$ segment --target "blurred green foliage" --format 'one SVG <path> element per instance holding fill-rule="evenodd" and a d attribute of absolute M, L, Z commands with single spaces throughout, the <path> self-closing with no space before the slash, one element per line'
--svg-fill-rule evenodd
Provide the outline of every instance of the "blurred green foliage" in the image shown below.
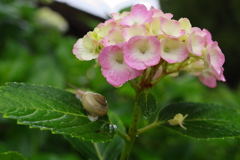
<path fill-rule="evenodd" d="M 109 85 L 101 74 L 100 67 L 94 68 L 95 61 L 81 62 L 75 58 L 71 51 L 78 37 L 70 36 L 60 32 L 54 27 L 42 25 L 36 21 L 35 16 L 38 9 L 34 1 L 20 0 L 0 0 L 0 29 L 1 33 L 0 40 L 0 85 L 4 85 L 6 82 L 13 81 L 49 85 L 63 89 L 68 88 L 64 82 L 68 82 L 80 88 L 87 88 L 103 94 L 108 100 L 110 110 L 116 113 L 123 121 L 126 126 L 130 124 L 132 110 L 134 99 L 134 92 L 128 83 L 122 87 L 117 89 Z M 164 128 L 158 128 L 141 135 L 137 138 L 133 153 L 130 159 L 149 160 L 173 160 L 177 159 L 188 160 L 209 160 L 215 159 L 222 160 L 229 159 L 236 160 L 240 159 L 240 152 L 239 139 L 211 140 L 197 140 L 182 136 L 172 132 Z M 38 129 L 31 129 L 27 126 L 18 126 L 15 120 L 11 120 L 0 118 L 0 152 L 9 151 L 17 151 L 30 160 L 36 160 L 40 159 L 49 160 L 56 160 L 66 159 L 70 160 L 83 159 L 81 152 L 77 152 L 61 135 L 53 135 L 48 131 L 41 131 Z M 236 88 L 234 91 L 224 84 L 219 82 L 217 89 L 210 89 L 201 84 L 196 77 L 183 74 L 178 78 L 167 77 L 154 88 L 149 91 L 157 98 L 159 109 L 171 102 L 176 101 L 205 102 L 222 104 L 231 107 L 239 107 L 240 101 L 240 89 Z M 225 21 L 230 21 L 227 15 L 218 18 L 218 25 L 222 27 L 217 27 L 212 24 L 219 12 L 224 11 L 226 6 L 222 8 L 213 7 L 218 1 L 213 4 L 205 4 L 213 1 L 190 1 L 162 0 L 162 7 L 165 12 L 170 12 L 174 14 L 176 19 L 182 17 L 188 17 L 194 26 L 209 29 L 213 34 L 213 39 L 219 41 L 219 45 L 223 49 L 224 53 L 236 55 L 239 51 L 237 47 L 236 41 L 230 38 L 220 38 L 228 35 L 237 36 L 239 32 L 232 33 L 233 28 L 227 25 Z M 232 8 L 228 8 L 236 17 L 239 21 L 238 11 L 236 6 L 237 0 L 230 1 Z M 195 18 L 194 12 L 201 14 L 206 18 Z M 230 65 L 232 61 L 228 59 L 228 54 L 227 56 L 226 66 Z M 207 13 L 206 10 L 208 7 L 212 10 Z"/>

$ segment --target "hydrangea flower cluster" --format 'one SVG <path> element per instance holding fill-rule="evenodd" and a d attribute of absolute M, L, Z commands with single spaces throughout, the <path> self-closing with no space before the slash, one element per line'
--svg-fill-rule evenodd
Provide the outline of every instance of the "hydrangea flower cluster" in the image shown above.
<path fill-rule="evenodd" d="M 112 18 L 98 25 L 94 30 L 89 32 L 82 38 L 77 41 L 73 48 L 73 52 L 79 60 L 88 60 L 97 59 L 97 63 L 100 63 L 102 74 L 111 85 L 115 86 L 119 86 L 130 80 L 134 79 L 141 75 L 143 80 L 150 79 L 147 81 L 154 84 L 165 75 L 176 75 L 181 71 L 185 71 L 198 77 L 202 83 L 210 87 L 216 87 L 216 80 L 225 81 L 222 66 L 225 60 L 224 55 L 218 45 L 218 43 L 213 41 L 210 33 L 205 29 L 202 30 L 196 27 L 192 27 L 188 19 L 184 18 L 177 20 L 172 19 L 173 15 L 169 13 L 164 13 L 160 10 L 152 7 L 149 11 L 143 4 L 137 4 L 132 7 L 130 12 L 116 13 L 111 14 Z"/>

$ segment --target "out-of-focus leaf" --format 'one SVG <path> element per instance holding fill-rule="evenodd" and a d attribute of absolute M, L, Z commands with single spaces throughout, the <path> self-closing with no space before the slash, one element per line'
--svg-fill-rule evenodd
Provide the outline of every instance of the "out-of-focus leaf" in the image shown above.
<path fill-rule="evenodd" d="M 64 75 L 60 67 L 51 56 L 47 55 L 43 56 L 38 56 L 35 62 L 33 68 L 32 66 L 31 76 L 28 80 L 27 82 L 29 83 L 38 84 L 44 84 L 49 85 L 60 88 L 63 88 L 64 84 L 65 84 L 64 79 Z"/>
<path fill-rule="evenodd" d="M 37 154 L 27 159 L 30 160 L 83 160 L 85 159 L 80 159 L 80 157 L 75 154 L 70 154 L 72 153 L 57 155 L 59 154 L 47 153 L 48 154 L 43 153 L 41 154 Z"/>
<path fill-rule="evenodd" d="M 0 153 L 0 159 L 3 160 L 26 160 L 22 155 L 17 152 L 11 151 L 7 152 Z"/>

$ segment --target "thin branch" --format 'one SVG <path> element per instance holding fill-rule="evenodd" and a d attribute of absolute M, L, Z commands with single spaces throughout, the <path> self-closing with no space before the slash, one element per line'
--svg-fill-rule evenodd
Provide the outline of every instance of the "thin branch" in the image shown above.
<path fill-rule="evenodd" d="M 151 129 L 158 127 L 161 123 L 162 122 L 155 122 L 151 123 L 151 124 L 140 129 L 138 129 L 137 134 L 138 135 L 143 133 Z"/>
<path fill-rule="evenodd" d="M 131 141 L 130 140 L 130 137 L 122 132 L 118 129 L 116 131 L 119 136 L 127 142 Z"/>

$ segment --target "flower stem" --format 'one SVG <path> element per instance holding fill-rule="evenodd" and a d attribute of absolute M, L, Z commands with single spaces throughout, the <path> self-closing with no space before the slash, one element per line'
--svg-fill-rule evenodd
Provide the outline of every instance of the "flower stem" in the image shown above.
<path fill-rule="evenodd" d="M 125 144 L 121 155 L 120 160 L 127 160 L 129 157 L 135 141 L 137 134 L 138 130 L 138 126 L 140 118 L 140 109 L 135 101 L 134 107 L 133 118 L 131 123 L 130 126 L 128 133 L 129 141 L 126 141 L 125 139 Z"/>
<path fill-rule="evenodd" d="M 156 86 L 156 82 L 157 84 L 161 79 L 165 77 L 167 75 L 164 73 L 162 73 L 157 79 L 152 82 L 153 87 L 155 84 Z"/>
<path fill-rule="evenodd" d="M 158 127 L 161 123 L 159 122 L 155 122 L 151 123 L 151 124 L 140 129 L 139 128 L 137 133 L 138 135 L 143 133 L 151 129 Z"/>
<path fill-rule="evenodd" d="M 97 155 L 99 159 L 99 160 L 103 160 L 103 158 L 99 150 L 99 148 L 96 143 L 93 143 L 95 149 L 97 153 Z"/>
<path fill-rule="evenodd" d="M 138 92 L 139 89 L 137 84 L 132 80 L 129 80 L 130 85 L 134 88 L 135 92 Z"/>
<path fill-rule="evenodd" d="M 116 131 L 119 136 L 127 142 L 130 141 L 130 137 L 127 135 L 126 135 L 118 129 L 116 130 L 118 131 Z"/>

